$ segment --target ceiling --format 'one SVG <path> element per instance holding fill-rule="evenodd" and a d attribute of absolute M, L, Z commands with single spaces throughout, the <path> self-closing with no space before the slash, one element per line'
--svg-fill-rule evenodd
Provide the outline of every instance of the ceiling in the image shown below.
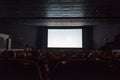
<path fill-rule="evenodd" d="M 118 22 L 119 24 L 120 18 L 120 2 L 117 0 L 18 0 L 0 0 L 0 22 L 3 23 L 19 24 L 34 25 L 45 25 L 50 24 L 55 25 L 56 22 L 56 25 L 63 23 L 65 23 L 61 25 L 66 25 L 66 23 L 70 25 L 72 25 L 69 23 L 73 22 L 77 25 L 81 25 L 77 23 L 79 23 L 88 25 L 94 23 L 105 23 Z"/>

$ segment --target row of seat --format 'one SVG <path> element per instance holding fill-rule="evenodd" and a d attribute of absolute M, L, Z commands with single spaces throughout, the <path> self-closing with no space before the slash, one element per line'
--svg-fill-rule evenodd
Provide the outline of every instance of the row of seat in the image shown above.
<path fill-rule="evenodd" d="M 9 66 L 12 66 L 10 65 L 12 63 L 13 66 L 13 63 L 16 64 L 16 62 L 20 62 L 28 66 L 29 61 L 32 62 L 30 61 L 34 62 L 31 64 L 37 64 L 38 70 L 36 70 L 39 74 L 40 78 L 36 78 L 39 76 L 34 76 L 29 80 L 33 80 L 34 77 L 34 79 L 35 80 L 45 80 L 49 79 L 54 80 L 63 80 L 67 79 L 72 80 L 74 79 L 79 80 L 87 80 L 90 78 L 94 80 L 99 80 L 98 78 L 105 80 L 106 79 L 112 79 L 116 78 L 120 79 L 119 77 L 120 69 L 120 63 L 119 58 L 118 56 L 116 61 L 116 56 L 114 59 L 113 54 L 111 57 L 111 54 L 106 54 L 105 56 L 105 52 L 101 51 L 93 51 L 84 53 L 82 52 L 78 54 L 73 53 L 73 55 L 69 57 L 68 57 L 66 57 L 67 55 L 65 55 L 61 53 L 56 53 L 60 55 L 55 56 L 56 52 L 46 51 L 41 52 L 37 51 L 16 51 L 18 52 L 12 51 L 4 51 L 3 53 L 2 51 L 0 58 L 1 62 L 7 61 L 10 63 Z M 25 73 L 24 71 L 26 68 L 24 67 L 22 68 L 20 73 L 15 73 L 15 71 L 20 72 L 19 71 L 20 69 L 18 66 L 18 71 L 17 70 L 13 70 L 13 73 L 16 74 Z M 18 80 L 17 77 L 14 77 L 10 79 L 12 80 L 14 78 Z M 6 79 L 4 79 L 4 77 L 0 78 L 4 80 L 8 80 Z M 31 70 L 35 69 L 35 67 L 33 68 L 31 68 Z M 36 74 L 37 75 L 35 72 L 29 71 Z M 114 78 L 109 78 L 108 76 L 112 77 Z M 16 69 L 16 66 L 15 64 L 14 67 Z M 25 78 L 22 80 L 26 79 L 26 77 L 22 77 Z M 30 69 L 29 66 L 26 67 Z M 68 56 L 70 55 L 67 52 Z M 27 64 L 26 62 L 27 60 L 28 62 Z M 8 71 L 12 70 L 12 69 L 8 70 Z M 6 66 L 5 64 L 3 67 Z M 87 76 L 88 78 L 84 77 Z M 11 72 L 7 72 L 10 73 L 12 73 Z M 1 71 L 3 72 L 2 69 Z M 102 74 L 105 73 L 104 75 Z M 117 75 L 112 75 L 115 74 Z M 106 76 L 108 77 L 103 77 Z M 33 73 L 32 75 L 34 75 Z M 15 75 L 17 76 L 19 75 Z M 30 77 L 32 77 L 31 75 Z M 24 62 L 26 63 L 23 63 Z M 95 77 L 96 76 L 98 77 Z"/>
<path fill-rule="evenodd" d="M 0 59 L 0 80 L 43 80 L 42 77 L 40 67 L 35 61 L 30 60 L 18 59 L 14 60 Z"/>

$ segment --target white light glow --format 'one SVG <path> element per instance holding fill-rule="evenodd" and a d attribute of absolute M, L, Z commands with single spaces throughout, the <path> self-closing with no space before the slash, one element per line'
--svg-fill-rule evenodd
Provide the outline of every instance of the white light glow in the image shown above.
<path fill-rule="evenodd" d="M 48 42 L 47 47 L 50 48 L 82 48 L 82 29 L 48 29 Z"/>

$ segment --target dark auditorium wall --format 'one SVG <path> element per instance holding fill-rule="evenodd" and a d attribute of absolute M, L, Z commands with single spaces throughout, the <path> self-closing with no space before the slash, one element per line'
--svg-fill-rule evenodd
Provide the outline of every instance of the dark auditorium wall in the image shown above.
<path fill-rule="evenodd" d="M 12 38 L 12 48 L 16 48 L 20 49 L 25 47 L 25 45 L 29 45 L 28 46 L 40 49 L 46 49 L 47 47 L 47 27 L 43 26 L 45 27 L 37 27 L 33 26 L 19 25 L 20 26 L 13 24 L 8 25 L 3 24 L 5 25 L 0 24 L 0 33 L 10 34 Z M 85 27 L 83 31 L 84 31 L 84 42 L 85 40 L 84 44 L 84 48 L 88 49 L 94 47 L 92 48 L 97 49 L 104 45 L 105 43 L 114 41 L 114 37 L 119 34 L 120 34 L 120 24 L 107 24 L 103 25 L 98 25 L 93 27 L 91 26 Z"/>
<path fill-rule="evenodd" d="M 93 27 L 91 26 L 86 26 L 82 27 L 76 27 L 79 28 L 83 28 L 83 45 L 84 49 L 89 49 L 93 48 L 92 43 L 93 45 Z M 38 36 L 36 37 L 38 37 L 37 41 L 38 43 L 37 44 L 37 48 L 40 49 L 46 49 L 47 47 L 47 29 L 50 28 L 55 28 L 53 29 L 59 28 L 57 27 L 47 27 L 43 26 L 45 27 L 38 27 L 38 34 L 37 32 Z M 74 27 L 67 27 L 69 26 L 65 27 L 66 26 L 62 27 L 59 27 L 60 28 L 64 28 L 62 29 L 67 28 L 76 28 Z M 67 48 L 67 50 L 68 50 L 68 49 Z M 71 49 L 70 48 L 70 50 L 71 50 Z"/>
<path fill-rule="evenodd" d="M 84 34 L 83 38 L 84 42 L 83 45 L 84 43 L 84 49 L 88 49 L 93 48 L 97 49 L 104 45 L 105 43 L 114 41 L 114 37 L 119 34 L 120 34 L 120 25 L 118 24 L 105 24 L 107 25 L 103 25 L 93 26 L 95 27 L 91 26 L 83 26 L 83 33 L 84 31 L 83 36 Z M 37 48 L 40 49 L 46 49 L 47 47 L 47 27 L 43 26 L 45 27 L 38 27 L 37 30 Z"/>
<path fill-rule="evenodd" d="M 104 45 L 105 45 L 105 43 L 109 42 L 113 42 L 114 40 L 114 38 L 115 36 L 120 34 L 120 24 L 108 24 L 104 25 L 99 25 L 94 27 L 93 32 L 93 44 L 94 48 L 98 49 L 99 48 Z"/>
<path fill-rule="evenodd" d="M 120 25 L 118 24 L 106 24 L 102 25 L 98 25 L 93 27 L 94 26 L 85 26 L 87 27 L 83 26 L 84 27 L 83 30 L 83 36 L 84 44 L 83 42 L 84 46 L 84 49 L 88 49 L 92 48 L 97 49 L 104 45 L 104 44 L 108 42 L 112 42 L 114 41 L 114 37 L 119 34 L 120 34 Z M 38 43 L 37 47 L 40 49 L 46 49 L 47 47 L 47 27 L 38 27 L 38 33 L 36 34 L 38 34 L 37 38 L 38 36 L 37 43 L 38 41 L 37 45 Z"/>
<path fill-rule="evenodd" d="M 30 47 L 36 48 L 36 47 L 37 41 L 36 43 L 37 39 L 37 28 L 32 26 L 20 25 L 12 24 L 14 25 L 8 24 L 10 25 L 6 24 L 8 25 L 3 24 L 5 25 L 0 24 L 0 33 L 8 34 L 11 35 L 12 40 L 11 47 L 14 49 L 21 49 L 25 48 L 25 45 L 28 45 Z"/>
<path fill-rule="evenodd" d="M 38 27 L 37 30 L 37 48 L 40 49 L 46 49 L 47 47 L 47 27 L 43 26 L 42 27 Z"/>
<path fill-rule="evenodd" d="M 93 26 L 83 26 L 83 48 L 86 49 L 92 49 L 93 47 Z"/>

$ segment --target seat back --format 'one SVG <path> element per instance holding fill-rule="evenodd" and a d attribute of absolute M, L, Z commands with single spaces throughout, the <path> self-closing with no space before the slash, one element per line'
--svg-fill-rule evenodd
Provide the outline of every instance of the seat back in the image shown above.
<path fill-rule="evenodd" d="M 0 60 L 0 80 L 42 80 L 41 74 L 40 71 L 38 64 L 33 61 L 27 60 L 11 60 L 13 61 L 5 60 Z"/>

